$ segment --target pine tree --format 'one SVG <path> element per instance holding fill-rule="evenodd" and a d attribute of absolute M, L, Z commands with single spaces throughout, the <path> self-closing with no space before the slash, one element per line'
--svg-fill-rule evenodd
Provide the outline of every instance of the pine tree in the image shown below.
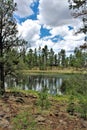
<path fill-rule="evenodd" d="M 22 42 L 19 42 L 17 35 L 17 32 L 16 21 L 13 16 L 13 14 L 16 9 L 16 5 L 13 0 L 0 0 L 0 94 L 3 94 L 5 92 L 5 88 L 4 84 L 5 80 L 5 69 L 6 71 L 8 67 L 9 67 L 7 63 L 8 62 L 7 55 L 10 57 L 12 55 L 9 55 L 11 51 L 21 45 Z M 8 72 L 10 71 L 8 68 Z"/>
<path fill-rule="evenodd" d="M 84 41 L 86 42 L 80 47 L 85 48 L 87 48 L 87 0 L 68 0 L 69 4 L 69 8 L 74 12 L 72 14 L 74 18 L 81 17 L 81 18 L 83 22 L 83 27 L 81 27 L 79 31 L 78 32 L 78 33 L 82 32 L 86 35 Z M 83 45 L 84 45 L 84 46 L 83 47 Z"/>

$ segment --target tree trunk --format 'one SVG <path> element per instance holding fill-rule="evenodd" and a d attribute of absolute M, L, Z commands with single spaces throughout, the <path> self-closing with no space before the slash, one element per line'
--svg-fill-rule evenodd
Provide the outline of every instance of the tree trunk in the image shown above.
<path fill-rule="evenodd" d="M 5 91 L 4 80 L 4 68 L 3 55 L 3 48 L 2 37 L 0 33 L 0 93 L 2 96 Z"/>
<path fill-rule="evenodd" d="M 4 80 L 4 68 L 2 63 L 0 63 L 0 93 L 2 96 L 5 91 Z"/>

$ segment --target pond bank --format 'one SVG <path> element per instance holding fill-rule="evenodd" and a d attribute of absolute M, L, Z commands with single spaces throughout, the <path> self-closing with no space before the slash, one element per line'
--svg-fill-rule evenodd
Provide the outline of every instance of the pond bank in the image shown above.
<path fill-rule="evenodd" d="M 61 68 L 63 69 L 59 69 L 45 70 L 37 70 L 39 69 L 35 70 L 23 70 L 19 71 L 22 72 L 24 74 L 35 74 L 33 75 L 37 74 L 35 75 L 40 74 L 38 75 L 43 74 L 45 74 L 43 75 L 48 74 L 52 75 L 56 74 L 54 75 L 59 74 L 82 74 L 80 73 L 85 74 L 87 73 L 87 71 L 83 69 L 78 69 L 78 70 L 71 68 L 69 69 L 65 68 Z"/>

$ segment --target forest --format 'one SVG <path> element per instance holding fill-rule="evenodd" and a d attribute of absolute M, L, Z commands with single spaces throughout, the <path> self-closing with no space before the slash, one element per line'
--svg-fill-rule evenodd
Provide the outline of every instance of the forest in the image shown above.
<path fill-rule="evenodd" d="M 52 69 L 53 67 L 60 68 L 67 68 L 72 67 L 78 69 L 86 69 L 87 67 L 87 55 L 85 43 L 84 45 L 79 47 L 80 48 L 75 48 L 74 53 L 69 55 L 69 56 L 66 55 L 66 51 L 64 49 L 60 49 L 62 50 L 56 54 L 55 53 L 53 49 L 52 48 L 49 50 L 47 45 L 44 46 L 44 48 L 39 47 L 37 51 L 36 47 L 34 50 L 30 49 L 29 50 L 26 54 L 26 50 L 24 49 L 19 53 L 14 50 L 13 55 L 15 55 L 19 56 L 19 60 L 18 67 L 21 67 L 21 69 L 26 69 L 24 68 L 31 69 L 36 69 L 43 70 Z M 16 58 L 12 58 L 16 60 L 13 62 L 17 62 L 16 59 Z M 23 68 L 22 66 L 23 64 Z M 17 59 L 18 61 L 18 58 Z"/>

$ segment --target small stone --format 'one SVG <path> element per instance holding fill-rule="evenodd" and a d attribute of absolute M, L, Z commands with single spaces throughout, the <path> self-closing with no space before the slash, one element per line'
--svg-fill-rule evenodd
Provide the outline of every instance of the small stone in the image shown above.
<path fill-rule="evenodd" d="M 9 122 L 5 119 L 2 119 L 0 122 L 0 127 L 5 128 L 9 126 Z"/>
<path fill-rule="evenodd" d="M 4 115 L 6 116 L 4 117 L 6 120 L 10 121 L 10 114 L 6 114 L 8 115 Z"/>
<path fill-rule="evenodd" d="M 24 103 L 24 100 L 22 98 L 18 98 L 17 97 L 16 102 L 23 103 Z"/>
<path fill-rule="evenodd" d="M 43 117 L 39 115 L 36 119 L 37 122 L 45 122 L 46 119 Z"/>
<path fill-rule="evenodd" d="M 5 115 L 5 113 L 1 111 L 0 113 L 0 117 L 4 117 Z"/>
<path fill-rule="evenodd" d="M 62 125 L 63 121 L 63 120 L 59 120 L 59 121 Z"/>
<path fill-rule="evenodd" d="M 58 116 L 59 115 L 58 112 L 54 112 L 56 113 L 53 115 Z"/>
<path fill-rule="evenodd" d="M 49 124 L 52 124 L 54 122 L 50 120 L 47 120 L 48 125 Z"/>
<path fill-rule="evenodd" d="M 52 113 L 48 114 L 51 116 L 54 116 L 54 114 Z"/>
<path fill-rule="evenodd" d="M 29 97 L 31 98 L 35 98 L 36 100 L 37 96 L 30 94 Z"/>
<path fill-rule="evenodd" d="M 60 123 L 65 126 L 67 123 L 68 122 L 62 121 L 64 120 L 59 120 Z"/>

